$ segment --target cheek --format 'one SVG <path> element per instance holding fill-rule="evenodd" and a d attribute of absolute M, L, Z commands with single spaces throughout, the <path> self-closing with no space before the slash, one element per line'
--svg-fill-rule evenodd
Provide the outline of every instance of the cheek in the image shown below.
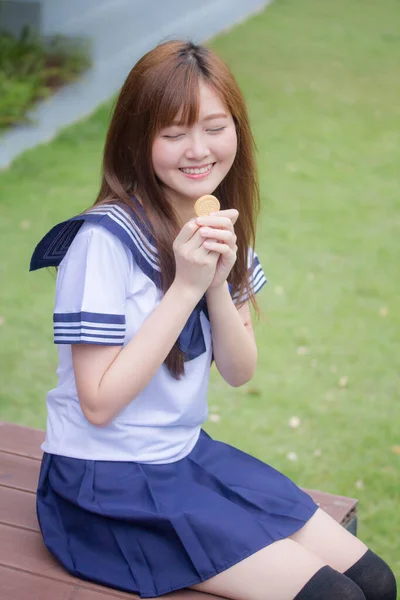
<path fill-rule="evenodd" d="M 223 139 L 220 146 L 219 151 L 221 158 L 225 159 L 229 159 L 233 160 L 236 154 L 237 148 L 237 137 L 235 128 L 230 129 L 232 130 L 227 131 Z"/>
<path fill-rule="evenodd" d="M 171 144 L 164 140 L 160 139 L 154 142 L 152 152 L 153 168 L 158 175 L 160 171 L 171 168 L 175 165 L 176 159 L 176 149 L 173 148 Z"/>
<path fill-rule="evenodd" d="M 159 174 L 160 169 L 164 168 L 163 167 L 165 153 L 163 150 L 163 145 L 161 141 L 162 140 L 156 140 L 153 145 L 152 150 L 152 159 L 154 171 L 158 174 Z"/>

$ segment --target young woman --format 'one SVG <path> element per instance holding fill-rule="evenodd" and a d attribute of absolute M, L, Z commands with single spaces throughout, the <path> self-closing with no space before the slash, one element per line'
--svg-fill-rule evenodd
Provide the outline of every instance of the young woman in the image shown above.
<path fill-rule="evenodd" d="M 211 439 L 201 428 L 207 416 L 207 389 L 212 359 L 223 378 L 235 388 L 251 380 L 256 367 L 257 349 L 251 321 L 250 304 L 266 280 L 254 248 L 258 195 L 251 134 L 244 99 L 228 67 L 207 48 L 177 41 L 160 45 L 140 59 L 126 79 L 116 104 L 105 145 L 103 178 L 97 202 L 85 212 L 54 227 L 37 246 L 30 267 L 58 266 L 53 330 L 59 354 L 58 386 L 48 394 L 48 425 L 37 497 L 38 516 L 46 546 L 73 575 L 152 598 L 186 586 L 236 600 L 379 599 L 396 600 L 394 576 L 386 564 L 315 505 L 311 498 L 275 469 L 231 446 Z M 194 216 L 194 203 L 201 195 L 213 193 L 219 198 L 222 210 L 199 219 Z"/>

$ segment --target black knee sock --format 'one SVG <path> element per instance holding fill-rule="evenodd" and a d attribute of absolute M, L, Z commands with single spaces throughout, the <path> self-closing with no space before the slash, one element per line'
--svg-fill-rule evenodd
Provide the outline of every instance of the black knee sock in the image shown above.
<path fill-rule="evenodd" d="M 327 565 L 318 571 L 299 592 L 296 596 L 294 600 L 365 600 L 364 592 L 350 579 Z"/>
<path fill-rule="evenodd" d="M 385 561 L 384 561 L 369 549 L 354 565 L 347 570 L 344 574 L 358 585 L 362 589 L 367 600 L 396 600 L 397 594 L 397 590 L 396 581 L 393 573 Z"/>

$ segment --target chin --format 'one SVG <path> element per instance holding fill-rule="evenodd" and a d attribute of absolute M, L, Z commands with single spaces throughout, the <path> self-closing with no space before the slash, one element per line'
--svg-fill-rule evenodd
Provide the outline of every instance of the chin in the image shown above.
<path fill-rule="evenodd" d="M 190 196 L 193 200 L 197 200 L 200 197 L 205 195 L 209 195 L 213 194 L 216 188 L 216 187 L 209 187 L 206 189 L 202 189 L 195 193 L 193 191 L 190 195 Z"/>
<path fill-rule="evenodd" d="M 180 186 L 170 186 L 174 193 L 180 196 L 196 200 L 201 196 L 211 194 L 217 189 L 221 182 L 218 177 L 218 181 L 211 181 L 197 182 L 193 182 L 193 184 L 188 186 L 184 188 Z"/>
<path fill-rule="evenodd" d="M 222 180 L 215 181 L 214 179 L 214 181 L 204 182 L 202 186 L 200 185 L 198 186 L 197 191 L 198 192 L 199 192 L 198 196 L 209 194 L 213 194 L 213 192 L 217 189 L 220 184 Z"/>

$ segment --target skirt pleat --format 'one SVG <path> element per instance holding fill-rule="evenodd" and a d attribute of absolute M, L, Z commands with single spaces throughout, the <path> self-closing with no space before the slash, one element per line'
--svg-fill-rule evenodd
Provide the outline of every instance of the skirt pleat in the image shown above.
<path fill-rule="evenodd" d="M 265 463 L 225 443 L 212 440 L 203 430 L 196 445 L 188 456 L 174 463 L 159 465 L 132 462 L 90 461 L 45 454 L 43 458 L 37 496 L 37 512 L 45 544 L 70 573 L 76 576 L 121 590 L 136 593 L 143 597 L 154 597 L 199 583 L 221 572 L 275 541 L 285 538 L 297 531 L 308 521 L 318 508 L 311 498 L 286 477 Z"/>

